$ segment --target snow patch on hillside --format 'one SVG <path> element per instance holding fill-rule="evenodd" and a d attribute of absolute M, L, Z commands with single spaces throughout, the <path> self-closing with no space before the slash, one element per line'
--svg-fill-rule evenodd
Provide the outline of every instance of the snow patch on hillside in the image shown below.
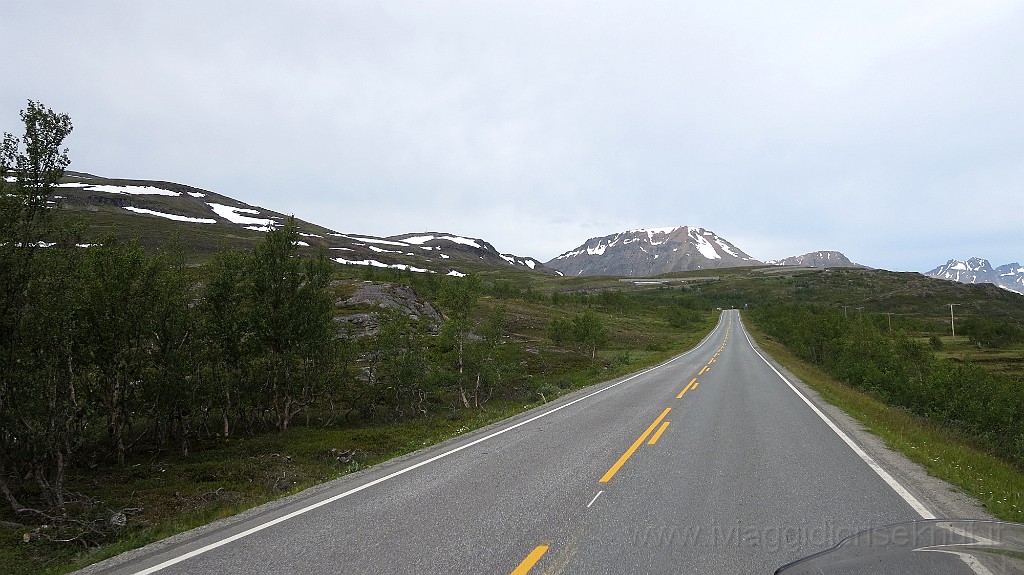
<path fill-rule="evenodd" d="M 233 223 L 247 226 L 247 229 L 254 229 L 258 231 L 266 231 L 273 228 L 276 224 L 272 219 L 250 217 L 242 214 L 249 214 L 258 215 L 261 213 L 254 209 L 236 207 L 213 203 L 206 204 L 213 210 L 216 215 Z"/>
<path fill-rule="evenodd" d="M 405 247 L 410 247 L 408 243 L 404 242 L 394 241 L 362 236 L 349 236 L 338 234 L 339 236 L 356 241 L 360 241 L 375 244 L 396 246 Z"/>
<path fill-rule="evenodd" d="M 704 236 L 701 232 L 701 229 L 693 229 L 691 228 L 689 232 L 690 237 L 693 241 L 699 252 L 707 259 L 722 259 L 721 256 L 709 241 Z"/>
<path fill-rule="evenodd" d="M 173 214 L 170 214 L 152 210 L 134 207 L 135 206 L 124 206 L 124 209 L 136 213 L 156 216 L 176 221 L 209 224 L 215 224 L 217 220 L 209 218 L 197 218 Z"/>
<path fill-rule="evenodd" d="M 476 240 L 459 236 L 445 235 L 441 236 L 427 235 L 423 235 L 406 238 L 402 241 L 415 245 L 421 245 L 427 242 L 435 240 L 447 240 L 458 244 L 465 245 L 479 249 L 484 249 Z"/>
<path fill-rule="evenodd" d="M 368 266 L 404 270 L 419 273 L 426 273 L 431 271 L 429 270 L 415 267 L 403 264 L 386 264 L 373 259 L 361 260 L 347 260 L 343 258 L 333 258 L 334 262 L 344 265 L 353 265 Z"/>
<path fill-rule="evenodd" d="M 130 185 L 126 186 L 106 185 L 86 185 L 82 187 L 83 191 L 130 195 L 154 195 L 178 197 L 179 193 L 151 186 L 134 186 Z"/>

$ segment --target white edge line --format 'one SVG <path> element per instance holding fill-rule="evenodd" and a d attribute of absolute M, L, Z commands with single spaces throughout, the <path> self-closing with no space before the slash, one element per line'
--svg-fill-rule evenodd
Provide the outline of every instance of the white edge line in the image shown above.
<path fill-rule="evenodd" d="M 597 492 L 597 493 L 586 507 L 590 508 L 593 504 L 604 491 L 602 490 Z"/>
<path fill-rule="evenodd" d="M 231 536 L 214 542 L 135 573 L 138 575 L 148 575 L 248 536 L 297 516 L 318 508 L 443 458 L 505 433 L 592 397 L 605 391 L 663 367 L 701 348 L 713 335 L 721 324 L 721 318 L 717 326 L 695 347 L 664 362 L 609 385 L 584 396 L 518 423 L 496 431 L 490 434 L 420 462 L 398 470 L 387 475 L 279 517 L 260 524 Z"/>
<path fill-rule="evenodd" d="M 752 349 L 789 387 L 795 393 L 874 471 L 924 519 L 933 519 L 937 518 L 925 505 L 912 494 L 890 474 L 884 469 L 802 393 L 759 352 L 751 341 L 749 336 L 744 328 L 743 332 Z"/>

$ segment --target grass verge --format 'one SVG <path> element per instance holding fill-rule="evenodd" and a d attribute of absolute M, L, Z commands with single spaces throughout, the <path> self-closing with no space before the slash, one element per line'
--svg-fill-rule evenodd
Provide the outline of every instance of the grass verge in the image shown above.
<path fill-rule="evenodd" d="M 882 402 L 870 395 L 855 389 L 826 375 L 813 366 L 798 359 L 786 348 L 747 322 L 746 327 L 761 347 L 783 366 L 817 392 L 826 401 L 838 407 L 860 422 L 871 432 L 883 440 L 888 447 L 902 453 L 925 468 L 929 474 L 944 480 L 981 502 L 986 510 L 999 519 L 1024 523 L 1024 473 L 1008 463 L 985 452 L 973 445 L 969 439 L 938 424 Z"/>

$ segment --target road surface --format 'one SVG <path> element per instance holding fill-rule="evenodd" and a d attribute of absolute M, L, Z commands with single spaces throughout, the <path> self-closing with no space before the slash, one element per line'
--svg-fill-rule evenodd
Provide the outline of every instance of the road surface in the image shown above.
<path fill-rule="evenodd" d="M 716 328 L 697 348 L 657 367 L 572 394 L 501 423 L 326 484 L 293 497 L 88 568 L 87 573 L 229 574 L 234 573 L 384 574 L 399 573 L 492 574 L 769 573 L 782 564 L 827 547 L 860 529 L 930 516 L 930 511 L 868 456 L 861 453 L 757 352 L 743 329 L 738 311 L 724 311 Z"/>

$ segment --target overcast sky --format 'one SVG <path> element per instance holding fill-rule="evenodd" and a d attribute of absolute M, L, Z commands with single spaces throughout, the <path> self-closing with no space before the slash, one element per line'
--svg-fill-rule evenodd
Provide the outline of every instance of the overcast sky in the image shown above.
<path fill-rule="evenodd" d="M 407 232 L 439 231 L 486 239 L 500 251 L 547 260 L 592 238 L 634 228 L 691 225 L 709 228 L 758 259 L 775 259 L 821 249 L 839 250 L 858 263 L 894 270 L 926 271 L 952 258 L 984 257 L 995 265 L 1024 260 L 1024 3 L 993 0 L 688 2 L 429 1 L 303 2 L 4 0 L 0 22 L 0 130 L 20 133 L 18 113 L 30 98 L 71 116 L 75 129 L 68 141 L 73 169 L 110 177 L 168 180 L 204 188 L 341 231 L 383 236 Z"/>

